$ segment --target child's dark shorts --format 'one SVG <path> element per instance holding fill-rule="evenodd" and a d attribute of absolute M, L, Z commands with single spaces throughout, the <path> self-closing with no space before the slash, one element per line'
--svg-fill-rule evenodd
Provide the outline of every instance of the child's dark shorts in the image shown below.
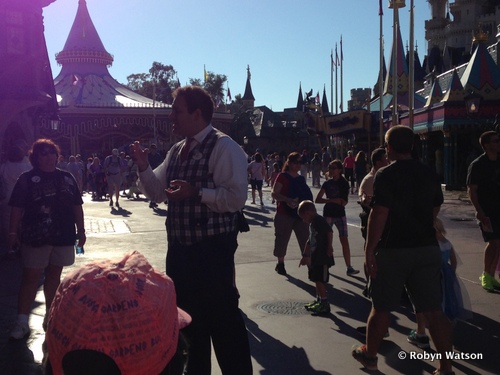
<path fill-rule="evenodd" d="M 326 265 L 313 265 L 309 267 L 308 274 L 309 280 L 315 282 L 322 282 L 327 283 L 329 280 L 329 269 L 328 265 L 324 264 Z"/>
<path fill-rule="evenodd" d="M 251 179 L 250 182 L 251 188 L 254 190 L 258 190 L 258 191 L 262 190 L 263 182 L 263 180 Z"/>

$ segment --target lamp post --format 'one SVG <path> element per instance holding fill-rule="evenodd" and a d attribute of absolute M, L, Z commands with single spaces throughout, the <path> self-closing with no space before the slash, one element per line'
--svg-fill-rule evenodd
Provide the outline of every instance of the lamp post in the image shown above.
<path fill-rule="evenodd" d="M 155 78 L 152 74 L 153 88 L 153 106 L 152 110 L 153 120 L 153 143 L 157 144 L 157 140 L 156 117 L 155 107 L 156 105 L 156 76 Z"/>

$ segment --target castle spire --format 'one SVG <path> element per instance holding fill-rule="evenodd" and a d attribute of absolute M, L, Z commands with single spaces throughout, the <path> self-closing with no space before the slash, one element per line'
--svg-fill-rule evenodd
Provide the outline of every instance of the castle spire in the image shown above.
<path fill-rule="evenodd" d="M 300 112 L 304 111 L 304 103 L 302 91 L 301 87 L 301 83 L 299 83 L 299 90 L 297 103 L 296 110 Z"/>
<path fill-rule="evenodd" d="M 384 93 L 392 94 L 396 91 L 393 86 L 393 76 L 396 75 L 397 84 L 398 88 L 397 89 L 398 95 L 408 93 L 408 66 L 406 62 L 402 40 L 401 35 L 401 31 L 398 24 L 397 31 L 397 38 L 393 41 L 392 50 L 397 49 L 397 54 L 396 63 L 393 62 L 393 58 L 394 54 L 391 52 L 391 58 L 388 65 L 389 69 L 387 73 L 387 77 L 385 82 Z"/>
<path fill-rule="evenodd" d="M 89 14 L 85 0 L 79 0 L 77 13 L 63 50 L 56 55 L 56 61 L 63 66 L 63 70 L 66 65 L 76 64 L 80 66 L 89 64 L 102 66 L 103 73 L 107 73 L 107 67 L 111 66 L 113 61 L 113 56 L 106 51 Z M 93 70 L 97 69 L 94 65 Z"/>
<path fill-rule="evenodd" d="M 253 108 L 254 106 L 255 99 L 252 92 L 251 83 L 250 85 L 251 75 L 249 65 L 247 65 L 247 78 L 245 90 L 243 97 L 242 96 L 243 105 L 247 107 L 248 108 Z"/>
<path fill-rule="evenodd" d="M 322 98 L 322 102 L 321 106 L 323 115 L 325 115 L 329 113 L 329 108 L 326 93 L 326 87 L 324 86 L 323 94 Z"/>
<path fill-rule="evenodd" d="M 117 82 L 108 71 L 108 67 L 113 63 L 113 57 L 106 50 L 91 19 L 85 0 L 78 0 L 78 9 L 72 26 L 65 44 L 63 50 L 56 55 L 56 60 L 63 67 L 54 81 L 60 107 L 77 106 L 83 107 L 88 106 L 111 107 L 134 106 L 149 106 L 153 105 L 153 100 L 142 96 Z M 156 107 L 161 105 L 157 102 Z"/>

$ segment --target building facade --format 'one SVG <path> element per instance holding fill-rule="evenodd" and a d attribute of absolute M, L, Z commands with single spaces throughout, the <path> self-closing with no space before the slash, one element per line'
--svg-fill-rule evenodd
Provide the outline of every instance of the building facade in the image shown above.
<path fill-rule="evenodd" d="M 0 0 L 0 145 L 1 149 L 0 162 L 5 160 L 9 145 L 21 146 L 26 151 L 31 144 L 40 134 L 40 126 L 43 122 L 50 127 L 57 123 L 57 104 L 52 75 L 44 35 L 42 9 L 51 4 L 55 0 Z"/>

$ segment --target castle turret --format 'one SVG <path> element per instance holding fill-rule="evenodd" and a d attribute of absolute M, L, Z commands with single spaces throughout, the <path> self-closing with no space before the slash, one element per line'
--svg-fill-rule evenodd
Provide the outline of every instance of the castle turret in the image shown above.
<path fill-rule="evenodd" d="M 322 98 L 321 107 L 323 116 L 329 113 L 329 108 L 326 93 L 326 88 L 324 87 Z"/>
<path fill-rule="evenodd" d="M 56 60 L 60 66 L 62 64 L 62 69 L 55 81 L 68 73 L 85 75 L 89 73 L 98 74 L 109 74 L 107 68 L 111 66 L 114 58 L 106 51 L 89 14 L 85 0 L 79 0 L 77 13 L 63 50 L 56 55 Z"/>
<path fill-rule="evenodd" d="M 304 104 L 303 95 L 302 93 L 301 84 L 299 84 L 299 90 L 297 103 L 296 110 L 300 112 L 302 112 L 304 109 Z"/>
<path fill-rule="evenodd" d="M 428 71 L 436 70 L 439 73 L 443 71 L 443 62 L 442 64 L 443 51 L 447 48 L 446 37 L 446 33 L 443 31 L 450 21 L 446 11 L 448 0 L 428 0 L 431 7 L 431 19 L 426 21 L 425 22 L 425 37 L 428 43 L 428 54 L 429 58 Z"/>
<path fill-rule="evenodd" d="M 247 78 L 245 90 L 244 94 L 242 98 L 243 105 L 247 108 L 254 108 L 255 100 L 255 99 L 252 92 L 251 83 L 250 85 L 251 75 L 249 66 L 247 66 Z"/>

